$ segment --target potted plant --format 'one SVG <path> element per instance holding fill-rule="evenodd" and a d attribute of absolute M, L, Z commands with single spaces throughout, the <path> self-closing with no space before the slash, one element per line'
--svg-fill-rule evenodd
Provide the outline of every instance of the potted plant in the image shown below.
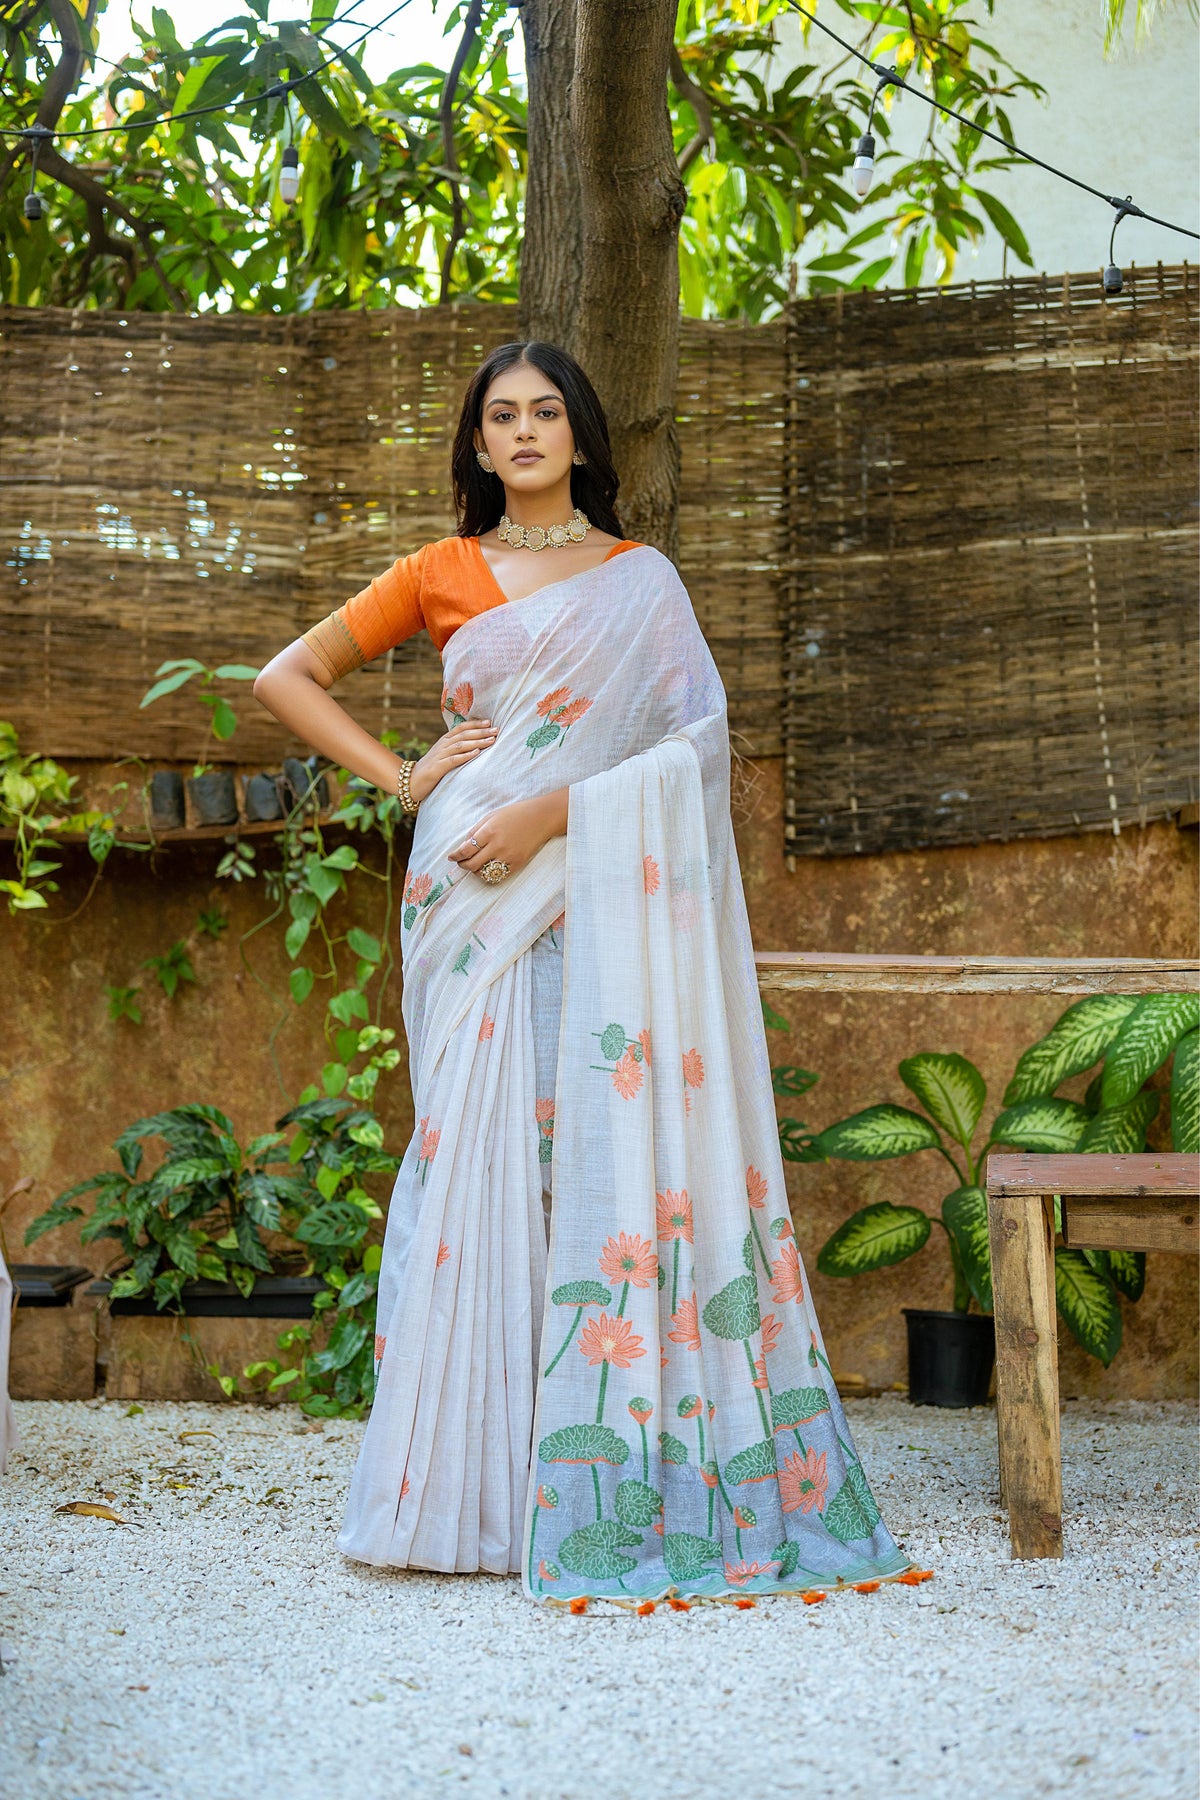
<path fill-rule="evenodd" d="M 209 737 L 224 743 L 234 735 L 238 718 L 229 700 L 211 690 L 216 680 L 254 680 L 260 671 L 248 665 L 225 664 L 212 668 L 193 657 L 164 661 L 156 671 L 156 681 L 138 703 L 142 709 L 198 677 L 200 702 L 210 710 Z M 238 822 L 238 809 L 233 770 L 217 768 L 205 760 L 203 748 L 186 786 L 199 824 L 225 825 Z M 151 781 L 151 821 L 160 828 L 169 828 L 179 817 L 178 775 L 162 770 Z"/>
<path fill-rule="evenodd" d="M 1146 1084 L 1173 1057 L 1172 1130 L 1176 1150 L 1197 1146 L 1200 1001 L 1195 995 L 1159 994 L 1140 997 L 1099 995 L 1076 1002 L 1019 1060 L 985 1142 L 974 1148 L 986 1101 L 986 1085 L 977 1067 L 957 1053 L 924 1052 L 899 1063 L 899 1076 L 924 1111 L 884 1102 L 828 1126 L 813 1139 L 801 1160 L 875 1161 L 933 1150 L 952 1168 L 956 1184 L 941 1200 L 939 1214 L 882 1200 L 861 1209 L 836 1230 L 818 1253 L 817 1268 L 828 1276 L 863 1275 L 916 1254 L 928 1241 L 935 1224 L 944 1232 L 953 1278 L 952 1310 L 904 1308 L 908 1327 L 910 1400 L 958 1407 L 986 1400 L 994 1348 L 985 1176 L 986 1155 L 997 1145 L 1040 1152 L 1140 1152 L 1160 1104 L 1160 1093 Z M 1145 1260 L 1141 1254 L 1058 1248 L 1055 1253 L 1057 1306 L 1069 1329 L 1088 1353 L 1109 1364 L 1121 1342 L 1120 1294 L 1135 1302 L 1144 1290 Z M 1082 1101 L 1063 1097 L 1056 1090 L 1100 1063 Z"/>
<path fill-rule="evenodd" d="M 49 1230 L 82 1220 L 82 1242 L 113 1238 L 124 1260 L 112 1277 L 88 1290 L 107 1294 L 112 1311 L 150 1313 L 167 1309 L 191 1313 L 301 1316 L 308 1313 L 322 1280 L 290 1272 L 286 1256 L 273 1263 L 262 1234 L 280 1230 L 284 1205 L 301 1214 L 318 1199 L 307 1172 L 273 1173 L 289 1156 L 279 1153 L 286 1135 L 277 1129 L 241 1147 L 226 1115 L 210 1105 L 187 1104 L 134 1122 L 113 1143 L 121 1168 L 95 1173 L 65 1191 L 25 1231 L 27 1245 Z M 166 1154 L 152 1173 L 145 1172 L 146 1144 L 157 1139 L 166 1145 Z M 87 1194 L 96 1196 L 89 1215 L 79 1203 Z"/>

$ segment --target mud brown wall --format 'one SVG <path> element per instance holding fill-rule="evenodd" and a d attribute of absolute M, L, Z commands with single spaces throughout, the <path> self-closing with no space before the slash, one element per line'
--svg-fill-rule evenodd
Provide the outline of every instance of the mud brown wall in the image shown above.
<path fill-rule="evenodd" d="M 193 1099 L 228 1111 L 242 1139 L 269 1128 L 325 1061 L 316 997 L 300 1012 L 287 999 L 288 960 L 276 927 L 237 943 L 265 912 L 261 883 L 238 884 L 213 877 L 220 846 L 192 844 L 147 855 L 117 851 L 88 899 L 92 865 L 80 849 L 68 849 L 46 919 L 0 917 L 4 1029 L 0 1050 L 0 1194 L 27 1175 L 36 1185 L 10 1201 L 3 1219 L 10 1260 L 106 1262 L 103 1242 L 81 1250 L 76 1233 L 60 1232 L 23 1249 L 23 1226 L 64 1188 L 113 1162 L 108 1146 L 134 1118 Z M 757 948 L 1032 955 L 1195 954 L 1197 835 L 1162 823 L 1140 831 L 859 859 L 808 860 L 788 874 L 782 856 L 780 761 L 746 764 L 734 820 Z M 768 1034 L 773 1061 L 798 1063 L 819 1073 L 819 1085 L 790 1109 L 816 1128 L 876 1100 L 908 1098 L 895 1072 L 899 1059 L 921 1049 L 956 1049 L 981 1066 L 995 1107 L 1020 1050 L 1052 1024 L 1065 1002 L 1042 997 L 771 995 L 793 1030 Z M 883 1197 L 937 1208 L 947 1185 L 940 1159 L 929 1155 L 876 1165 L 788 1165 L 797 1232 L 835 1368 L 885 1386 L 905 1375 L 902 1306 L 949 1304 L 949 1266 L 935 1235 L 918 1258 L 855 1283 L 828 1281 L 815 1272 L 816 1251 L 834 1225 L 859 1205 Z M 1166 1398 L 1196 1392 L 1196 1265 L 1181 1258 L 1150 1257 L 1145 1297 L 1125 1310 L 1125 1346 L 1108 1372 L 1063 1341 L 1063 1393 Z M 198 981 L 169 1002 L 141 962 L 181 938 L 189 943 Z M 406 1062 L 379 1091 L 388 1146 L 401 1151 L 413 1126 Z M 383 923 L 382 884 L 361 883 L 370 892 L 333 916 L 335 930 L 357 922 L 379 932 Z M 105 984 L 142 986 L 143 1025 L 108 1021 Z M 198 912 L 215 906 L 231 920 L 219 943 L 197 932 Z M 385 995 L 383 1022 L 400 1027 L 399 975 Z M 98 797 L 110 771 L 68 763 Z"/>

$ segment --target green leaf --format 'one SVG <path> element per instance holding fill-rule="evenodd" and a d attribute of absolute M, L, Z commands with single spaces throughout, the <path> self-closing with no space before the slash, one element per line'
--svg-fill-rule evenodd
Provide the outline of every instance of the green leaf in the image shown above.
<path fill-rule="evenodd" d="M 590 1304 L 609 1305 L 612 1300 L 611 1291 L 600 1283 L 588 1280 L 573 1282 L 561 1285 L 551 1292 L 551 1304 L 558 1305 L 584 1306 Z"/>
<path fill-rule="evenodd" d="M 357 867 L 359 858 L 357 849 L 352 845 L 343 844 L 322 858 L 321 865 L 326 868 L 347 871 Z"/>
<path fill-rule="evenodd" d="M 848 1468 L 844 1483 L 823 1514 L 824 1523 L 833 1536 L 843 1543 L 850 1543 L 869 1538 L 880 1520 L 880 1514 L 860 1464 L 855 1463 Z"/>
<path fill-rule="evenodd" d="M 1075 1148 L 1080 1152 L 1138 1153 L 1145 1149 L 1146 1131 L 1159 1110 L 1160 1096 L 1156 1091 L 1143 1091 L 1121 1106 L 1105 1107 L 1090 1119 Z"/>
<path fill-rule="evenodd" d="M 309 919 L 299 918 L 292 921 L 285 933 L 284 943 L 289 957 L 294 960 L 301 952 L 311 929 Z"/>
<path fill-rule="evenodd" d="M 317 862 L 311 862 L 308 866 L 305 877 L 308 887 L 322 904 L 326 904 L 343 886 L 343 880 L 340 872 L 328 868 Z"/>
<path fill-rule="evenodd" d="M 760 1001 L 764 1026 L 769 1029 L 786 1030 L 790 1029 L 788 1022 L 768 1004 L 760 994 Z"/>
<path fill-rule="evenodd" d="M 805 1424 L 830 1411 L 829 1399 L 824 1389 L 816 1386 L 789 1389 L 771 1396 L 771 1412 L 773 1431 L 778 1432 Z"/>
<path fill-rule="evenodd" d="M 382 952 L 379 940 L 358 926 L 354 926 L 347 932 L 347 944 L 355 955 L 376 963 L 381 960 Z"/>
<path fill-rule="evenodd" d="M 642 1544 L 641 1534 L 630 1530 L 620 1520 L 601 1520 L 576 1530 L 562 1541 L 557 1554 L 562 1564 L 573 1572 L 591 1579 L 613 1579 L 629 1573 L 637 1567 L 636 1560 L 623 1553 L 621 1546 Z"/>
<path fill-rule="evenodd" d="M 1200 1027 L 1200 996 L 1193 994 L 1149 994 L 1140 999 L 1124 1022 L 1105 1059 L 1101 1102 L 1105 1109 L 1122 1105 L 1136 1094 L 1150 1075 L 1165 1062 L 1177 1041 L 1185 1034 Z"/>
<path fill-rule="evenodd" d="M 1012 249 L 1019 260 L 1029 267 L 1034 265 L 1024 234 L 1013 216 L 997 198 L 979 189 L 974 189 L 974 195 L 1003 240 Z"/>
<path fill-rule="evenodd" d="M 525 741 L 527 746 L 534 752 L 554 743 L 560 734 L 560 726 L 548 720 L 530 734 Z"/>
<path fill-rule="evenodd" d="M 931 1230 L 930 1216 L 920 1209 L 908 1206 L 898 1207 L 889 1202 L 880 1202 L 859 1211 L 835 1231 L 819 1252 L 817 1266 L 821 1274 L 846 1277 L 862 1274 L 899 1262 L 919 1251 L 927 1241 Z"/>
<path fill-rule="evenodd" d="M 196 673 L 201 665 L 181 669 L 154 684 L 140 700 L 139 709 L 143 708 L 169 693 L 176 691 Z"/>
<path fill-rule="evenodd" d="M 661 1461 L 679 1466 L 688 1462 L 688 1451 L 686 1445 L 679 1439 L 668 1432 L 659 1432 L 658 1439 Z"/>
<path fill-rule="evenodd" d="M 1082 1251 L 1060 1247 L 1055 1253 L 1055 1287 L 1058 1310 L 1076 1339 L 1087 1352 L 1108 1367 L 1119 1348 L 1122 1334 L 1121 1312 L 1114 1288 L 1106 1276 L 1094 1268 Z"/>
<path fill-rule="evenodd" d="M 968 1148 L 982 1112 L 986 1097 L 986 1083 L 975 1065 L 956 1053 L 924 1052 L 900 1062 L 899 1073 L 905 1084 L 917 1097 L 933 1119 L 953 1136 L 964 1148 Z"/>
<path fill-rule="evenodd" d="M 683 1532 L 665 1533 L 662 1542 L 662 1552 L 665 1565 L 672 1582 L 677 1584 L 701 1578 L 708 1573 L 705 1565 L 720 1558 L 723 1552 L 721 1543 L 716 1539 Z"/>
<path fill-rule="evenodd" d="M 1104 1253 L 1108 1275 L 1119 1292 L 1132 1302 L 1138 1301 L 1144 1291 L 1146 1262 L 1145 1253 L 1119 1250 L 1111 1250 Z"/>
<path fill-rule="evenodd" d="M 1063 1081 L 1092 1067 L 1114 1041 L 1123 1023 L 1137 1003 L 1135 997 L 1106 994 L 1085 998 L 1067 1009 L 1044 1037 L 1026 1049 L 1019 1059 L 1004 1096 L 1004 1106 L 1052 1094 Z"/>
<path fill-rule="evenodd" d="M 602 1424 L 586 1423 L 560 1428 L 542 1439 L 537 1452 L 542 1461 L 581 1464 L 605 1463 L 614 1466 L 622 1466 L 629 1457 L 629 1447 L 616 1431 Z"/>
<path fill-rule="evenodd" d="M 724 1475 L 730 1484 L 736 1485 L 776 1479 L 778 1471 L 773 1440 L 764 1439 L 736 1453 L 724 1464 Z"/>
<path fill-rule="evenodd" d="M 983 1312 L 991 1313 L 993 1300 L 986 1190 L 976 1186 L 959 1187 L 942 1201 L 942 1217 L 957 1247 L 962 1267 L 972 1294 Z"/>
<path fill-rule="evenodd" d="M 813 1148 L 822 1156 L 851 1160 L 870 1160 L 897 1157 L 940 1146 L 941 1140 L 929 1121 L 909 1109 L 890 1104 L 881 1104 L 867 1109 L 827 1128 L 816 1137 Z"/>
<path fill-rule="evenodd" d="M 780 1579 L 786 1579 L 794 1573 L 800 1562 L 800 1547 L 797 1542 L 786 1541 L 775 1548 L 773 1559 L 779 1566 Z"/>
<path fill-rule="evenodd" d="M 301 967 L 291 970 L 289 974 L 289 984 L 293 1001 L 298 1005 L 303 1003 L 311 993 L 314 983 L 314 975 L 310 969 Z M 289 932 L 294 929 L 294 926 L 289 928 Z"/>
<path fill-rule="evenodd" d="M 215 736 L 223 742 L 234 736 L 237 724 L 236 714 L 233 708 L 225 699 L 217 697 L 213 705 L 212 728 Z"/>
<path fill-rule="evenodd" d="M 1171 1125 L 1173 1149 L 1179 1153 L 1194 1153 L 1200 1149 L 1200 1030 L 1184 1034 L 1175 1047 L 1171 1091 Z"/>
<path fill-rule="evenodd" d="M 1079 1103 L 1051 1096 L 1021 1101 L 999 1114 L 992 1126 L 990 1141 L 1029 1151 L 1051 1153 L 1076 1150 L 1088 1121 L 1087 1111 Z"/>
<path fill-rule="evenodd" d="M 627 1479 L 618 1484 L 615 1495 L 615 1510 L 620 1521 L 630 1527 L 650 1528 L 663 1513 L 663 1498 L 653 1487 L 637 1480 Z"/>
<path fill-rule="evenodd" d="M 620 1024 L 610 1023 L 600 1035 L 600 1045 L 601 1055 L 608 1061 L 617 1061 L 623 1053 L 627 1041 L 624 1029 Z"/>
<path fill-rule="evenodd" d="M 819 1081 L 819 1075 L 794 1065 L 772 1065 L 771 1071 L 773 1092 L 780 1097 L 796 1097 L 810 1090 Z"/>
<path fill-rule="evenodd" d="M 761 1321 L 759 1308 L 756 1277 L 749 1273 L 734 1279 L 709 1300 L 703 1310 L 702 1317 L 705 1324 L 715 1335 L 730 1340 L 747 1339 L 759 1329 Z"/>

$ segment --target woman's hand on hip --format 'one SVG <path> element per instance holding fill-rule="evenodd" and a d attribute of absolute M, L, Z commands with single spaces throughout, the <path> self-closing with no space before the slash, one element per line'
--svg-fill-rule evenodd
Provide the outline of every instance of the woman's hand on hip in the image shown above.
<path fill-rule="evenodd" d="M 462 764 L 475 758 L 495 741 L 498 732 L 490 720 L 467 720 L 453 727 L 432 745 L 429 751 L 416 762 L 409 779 L 414 800 L 420 802 L 428 796 L 444 776 Z"/>
<path fill-rule="evenodd" d="M 462 843 L 449 853 L 449 859 L 469 872 L 476 873 L 490 860 L 499 860 L 508 863 L 511 874 L 522 868 L 555 836 L 565 834 L 567 823 L 567 799 L 570 789 L 564 788 L 542 796 L 509 804 L 486 815 L 468 832 Z"/>

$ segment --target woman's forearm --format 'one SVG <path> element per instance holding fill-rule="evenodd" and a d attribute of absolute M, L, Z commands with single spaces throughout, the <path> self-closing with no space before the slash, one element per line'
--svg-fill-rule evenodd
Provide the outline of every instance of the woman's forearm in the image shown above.
<path fill-rule="evenodd" d="M 256 699 L 283 725 L 337 765 L 395 795 L 401 759 L 352 718 L 304 665 L 291 655 L 291 645 L 260 672 L 252 688 Z"/>

